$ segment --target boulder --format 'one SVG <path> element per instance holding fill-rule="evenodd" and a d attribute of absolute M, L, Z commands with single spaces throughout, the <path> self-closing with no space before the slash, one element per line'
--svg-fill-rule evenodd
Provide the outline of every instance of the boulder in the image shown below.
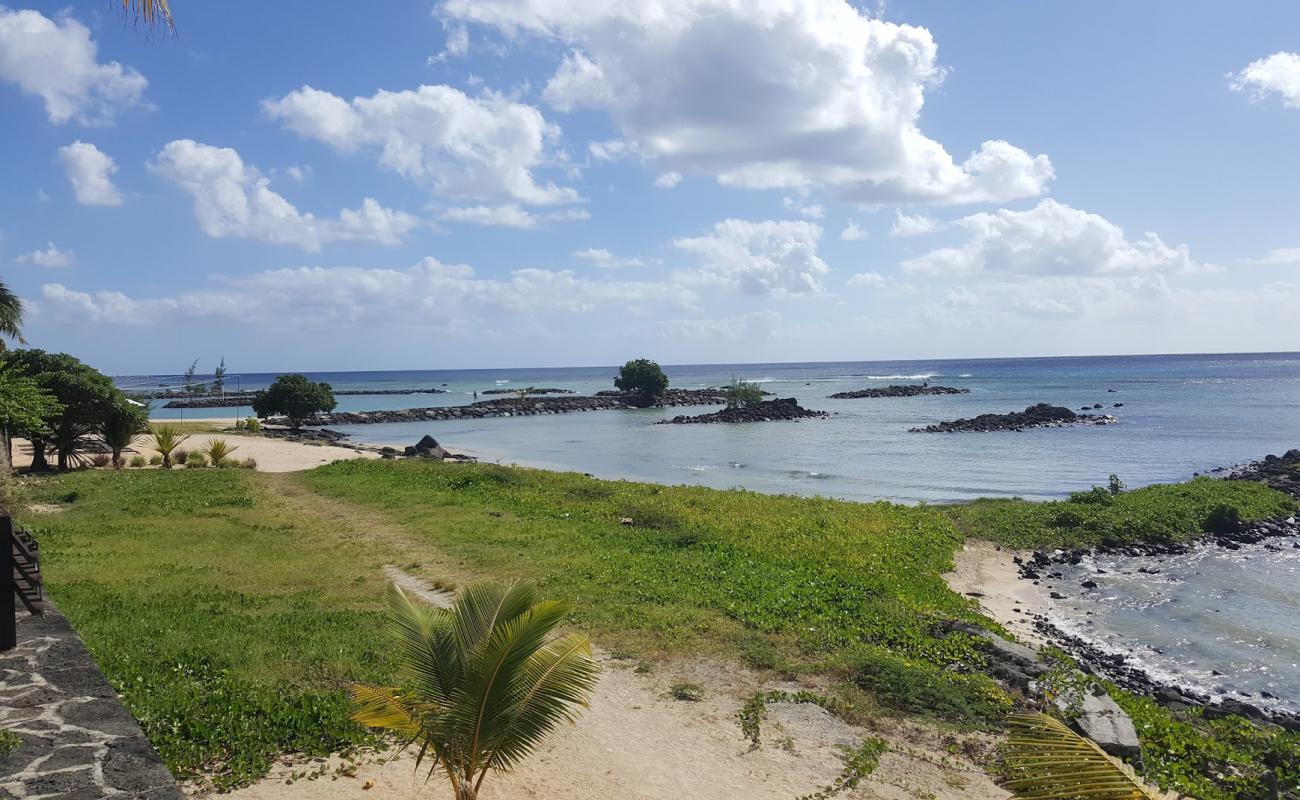
<path fill-rule="evenodd" d="M 1077 693 L 1064 693 L 1055 700 L 1057 707 L 1066 714 L 1077 710 L 1077 715 L 1071 721 L 1071 726 L 1078 732 L 1092 740 L 1106 752 L 1114 756 L 1140 762 L 1141 746 L 1132 719 L 1112 700 L 1100 686 L 1094 685 Z"/>

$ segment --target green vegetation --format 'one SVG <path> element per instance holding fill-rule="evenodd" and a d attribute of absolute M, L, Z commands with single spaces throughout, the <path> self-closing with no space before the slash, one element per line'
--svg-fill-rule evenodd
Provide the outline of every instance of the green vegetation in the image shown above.
<path fill-rule="evenodd" d="M 0 729 L 0 758 L 4 757 L 18 748 L 22 743 L 22 739 L 7 729 Z"/>
<path fill-rule="evenodd" d="M 1117 493 L 1102 487 L 1072 494 L 1068 500 L 1036 503 L 1017 499 L 980 500 L 943 509 L 966 534 L 1015 548 L 1112 546 L 1140 542 L 1182 542 L 1222 529 L 1227 522 L 1238 519 L 1247 521 L 1296 513 L 1298 504 L 1285 494 L 1258 483 L 1201 477 L 1182 484 L 1158 485 Z"/>
<path fill-rule="evenodd" d="M 1009 721 L 1011 732 L 1006 748 L 1005 765 L 1007 780 L 1006 787 L 1025 800 L 1059 800 L 1063 798 L 1124 798 L 1128 800 L 1162 800 L 1164 793 L 1146 784 L 1131 767 L 1107 755 L 1097 744 L 1073 731 L 1062 722 L 1045 714 L 1014 715 Z"/>
<path fill-rule="evenodd" d="M 4 352 L 0 357 L 0 371 L 10 377 L 28 379 L 44 394 L 56 400 L 56 404 L 46 405 L 37 425 L 28 424 L 11 431 L 29 438 L 33 447 L 33 470 L 47 470 L 46 447 L 52 447 L 57 454 L 57 463 L 60 470 L 82 465 L 85 460 L 83 454 L 88 437 L 126 400 L 108 377 L 68 354 L 50 353 L 35 348 Z"/>
<path fill-rule="evenodd" d="M 538 600 L 535 590 L 527 585 L 480 582 L 461 590 L 452 609 L 444 609 L 413 601 L 397 586 L 390 591 L 389 615 L 400 668 L 401 688 L 354 685 L 355 721 L 389 731 L 419 745 L 431 762 L 430 779 L 441 773 L 450 783 L 455 800 L 475 800 L 489 771 L 509 770 L 527 756 L 558 723 L 575 721 L 595 686 L 600 669 L 585 635 L 556 633 L 572 607 L 562 602 Z"/>
<path fill-rule="evenodd" d="M 757 383 L 743 381 L 733 376 L 732 381 L 724 390 L 724 397 L 728 408 L 740 408 L 753 406 L 762 402 L 763 395 L 761 387 Z"/>
<path fill-rule="evenodd" d="M 123 465 L 122 450 L 130 446 L 135 437 L 147 429 L 147 420 L 144 409 L 129 402 L 122 396 L 115 401 L 99 424 L 99 432 L 105 443 L 111 450 L 113 467 L 120 469 Z"/>
<path fill-rule="evenodd" d="M 185 460 L 177 463 L 182 463 L 188 468 L 193 469 L 206 467 L 208 463 L 207 457 L 204 452 L 205 451 L 197 450 L 191 453 L 188 453 Z"/>
<path fill-rule="evenodd" d="M 159 424 L 150 426 L 149 431 L 153 439 L 153 447 L 159 455 L 159 462 L 164 469 L 172 469 L 172 456 L 190 436 L 182 433 L 180 428 L 171 424 Z M 183 465 L 188 457 L 188 453 L 180 461 Z"/>
<path fill-rule="evenodd" d="M 220 467 L 224 465 L 231 455 L 239 447 L 233 447 L 225 439 L 213 438 L 208 440 L 203 451 L 214 467 Z"/>
<path fill-rule="evenodd" d="M 697 702 L 703 699 L 706 691 L 700 686 L 696 684 L 688 682 L 677 682 L 672 685 L 669 690 L 668 695 L 674 699 L 680 701 Z"/>
<path fill-rule="evenodd" d="M 288 418 L 291 428 L 300 428 L 304 422 L 320 412 L 331 412 L 336 405 L 331 386 L 323 382 L 312 382 L 300 374 L 280 375 L 269 388 L 256 393 L 251 403 L 254 413 L 261 418 L 277 415 L 283 415 Z"/>
<path fill-rule="evenodd" d="M 256 417 L 239 418 L 234 425 L 234 429 L 239 432 L 244 432 L 254 435 L 260 434 L 260 420 Z"/>
<path fill-rule="evenodd" d="M 629 361 L 622 366 L 614 382 L 617 389 L 631 394 L 635 403 L 644 407 L 652 405 L 664 392 L 669 384 L 669 380 L 660 367 L 658 363 L 648 359 L 641 358 Z"/>
<path fill-rule="evenodd" d="M 129 462 L 129 466 L 133 468 L 143 468 L 149 461 L 141 454 L 137 454 L 132 456 Z"/>

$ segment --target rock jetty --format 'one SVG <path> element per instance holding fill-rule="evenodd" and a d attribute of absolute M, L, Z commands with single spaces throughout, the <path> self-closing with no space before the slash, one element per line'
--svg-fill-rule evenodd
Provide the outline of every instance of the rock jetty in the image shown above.
<path fill-rule="evenodd" d="M 726 408 L 719 411 L 695 416 L 679 415 L 670 419 L 662 420 L 655 424 L 698 424 L 796 420 L 808 418 L 820 418 L 830 416 L 827 412 L 810 410 L 799 406 L 796 398 L 781 398 L 741 407 Z"/>
<path fill-rule="evenodd" d="M 881 387 L 875 387 L 835 393 L 828 396 L 833 399 L 843 399 L 905 397 L 924 395 L 952 395 L 969 393 L 970 389 L 923 384 L 897 384 Z"/>
<path fill-rule="evenodd" d="M 911 428 L 910 432 L 926 432 L 937 433 L 960 432 L 1022 431 L 1030 428 L 1061 427 L 1076 425 L 1100 425 L 1118 422 L 1115 417 L 1102 414 L 1078 414 L 1064 407 L 1040 403 L 1029 407 L 1022 412 L 1012 412 L 1004 414 L 983 414 L 972 418 L 943 422 L 920 428 Z"/>
<path fill-rule="evenodd" d="M 194 395 L 175 397 L 162 407 L 167 408 L 202 408 L 233 407 L 241 405 L 249 405 L 256 393 L 247 392 L 216 395 Z M 397 389 L 350 390 L 336 390 L 332 392 L 335 396 L 405 395 L 416 394 L 432 394 L 447 393 L 446 389 L 432 388 L 403 388 Z M 161 395 L 147 399 L 162 399 L 168 395 Z"/>
<path fill-rule="evenodd" d="M 526 394 L 530 396 L 535 395 L 566 394 L 576 394 L 573 390 L 558 388 L 541 388 L 527 387 Z M 494 388 L 480 392 L 483 395 L 501 395 L 516 394 L 525 389 Z"/>

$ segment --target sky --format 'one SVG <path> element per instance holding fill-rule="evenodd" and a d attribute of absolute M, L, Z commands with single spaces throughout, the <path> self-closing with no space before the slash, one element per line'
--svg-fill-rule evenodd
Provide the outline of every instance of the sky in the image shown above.
<path fill-rule="evenodd" d="M 224 357 L 232 372 L 606 365 L 644 356 L 669 364 L 1300 350 L 1300 3 L 1260 2 L 1243 9 L 1218 3 L 849 3 L 840 0 L 491 0 L 357 4 L 284 1 L 255 6 L 174 1 L 175 37 L 129 23 L 111 1 L 0 7 L 0 276 L 26 303 L 25 336 L 32 346 L 71 353 L 110 373 L 179 373 L 197 358 L 203 373 Z"/>

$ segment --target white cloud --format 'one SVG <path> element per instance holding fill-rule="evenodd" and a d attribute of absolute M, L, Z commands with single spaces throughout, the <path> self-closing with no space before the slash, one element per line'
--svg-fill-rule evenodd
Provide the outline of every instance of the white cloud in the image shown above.
<path fill-rule="evenodd" d="M 428 58 L 427 65 L 431 65 L 443 62 L 453 58 L 462 57 L 468 54 L 470 45 L 468 31 L 464 25 L 451 26 L 447 34 L 444 49 L 437 54 Z"/>
<path fill-rule="evenodd" d="M 336 219 L 319 219 L 310 213 L 301 213 L 285 198 L 271 189 L 268 180 L 253 165 L 245 165 L 237 151 L 184 139 L 169 142 L 148 165 L 150 170 L 177 184 L 192 197 L 195 217 L 203 233 L 215 238 L 236 237 L 297 246 L 308 251 L 319 251 L 324 244 L 339 241 L 367 241 L 390 245 L 399 243 L 420 221 L 410 214 L 386 208 L 371 198 L 365 198 L 360 209 L 343 209 Z"/>
<path fill-rule="evenodd" d="M 312 168 L 309 166 L 295 164 L 285 168 L 285 174 L 297 183 L 302 185 L 312 175 Z"/>
<path fill-rule="evenodd" d="M 61 125 L 69 121 L 91 126 L 111 124 L 121 110 L 140 104 L 148 82 L 139 72 L 116 62 L 99 63 L 96 44 L 87 28 L 66 12 L 55 21 L 34 10 L 11 10 L 0 6 L 0 79 L 16 84 L 23 93 L 41 97 L 49 122 Z"/>
<path fill-rule="evenodd" d="M 592 158 L 598 161 L 606 162 L 619 160 L 628 155 L 626 143 L 620 139 L 612 139 L 588 143 L 588 150 Z"/>
<path fill-rule="evenodd" d="M 81 205 L 96 206 L 120 206 L 124 200 L 110 178 L 119 169 L 113 159 L 94 145 L 77 140 L 71 144 L 60 148 L 58 153 L 77 200 Z"/>
<path fill-rule="evenodd" d="M 426 258 L 407 269 L 354 268 L 350 267 L 282 269 L 222 278 L 215 288 L 164 297 L 136 299 L 116 291 L 80 292 L 56 283 L 43 286 L 39 306 L 59 318 L 94 324 L 105 322 L 139 326 L 165 325 L 180 320 L 246 324 L 257 327 L 288 326 L 331 329 L 361 323 L 461 329 L 471 323 L 490 323 L 502 314 L 526 316 L 543 313 L 586 313 L 611 309 L 634 311 L 647 307 L 690 309 L 696 297 L 690 290 L 665 283 L 594 280 L 580 277 L 571 271 L 519 269 L 500 279 L 478 277 L 471 267 Z"/>
<path fill-rule="evenodd" d="M 443 211 L 441 215 L 443 220 L 487 226 L 510 227 L 522 229 L 529 229 L 537 227 L 538 221 L 536 216 L 515 204 L 507 204 L 499 206 L 488 206 L 484 205 L 450 208 Z"/>
<path fill-rule="evenodd" d="M 754 342 L 772 337 L 782 321 L 781 315 L 775 311 L 763 310 L 732 317 L 712 319 L 674 319 L 660 323 L 660 328 L 671 338 L 705 342 L 716 342 L 720 340 L 739 342 Z"/>
<path fill-rule="evenodd" d="M 48 268 L 63 268 L 71 266 L 75 263 L 75 254 L 70 251 L 61 250 L 52 242 L 47 242 L 47 248 L 43 250 L 37 250 L 17 257 L 16 261 L 20 263 L 27 263 Z"/>
<path fill-rule="evenodd" d="M 1300 54 L 1281 51 L 1255 61 L 1238 73 L 1228 75 L 1230 86 L 1234 91 L 1248 93 L 1256 102 L 1273 94 L 1279 95 L 1283 104 L 1290 108 L 1300 108 Z"/>
<path fill-rule="evenodd" d="M 514 202 L 538 205 L 576 202 L 581 199 L 574 189 L 536 181 L 533 171 L 557 160 L 558 127 L 546 121 L 538 109 L 489 92 L 475 98 L 447 85 L 422 86 L 415 90 L 393 92 L 382 90 L 369 97 L 358 97 L 350 101 L 307 85 L 278 99 L 263 100 L 264 113 L 305 138 L 317 139 L 346 154 L 366 149 L 375 150 L 380 164 L 446 198 L 492 202 Z"/>
<path fill-rule="evenodd" d="M 847 282 L 847 286 L 858 287 L 876 287 L 885 284 L 885 278 L 877 272 L 868 271 L 852 275 Z"/>
<path fill-rule="evenodd" d="M 1245 259 L 1246 263 L 1265 265 L 1300 265 L 1300 247 L 1274 249 L 1270 251 L 1262 257 L 1257 259 Z"/>
<path fill-rule="evenodd" d="M 808 204 L 799 199 L 786 196 L 783 199 L 783 205 L 787 210 L 794 211 L 806 218 L 813 219 L 820 219 L 824 217 L 825 213 L 824 207 L 820 204 L 813 203 Z"/>
<path fill-rule="evenodd" d="M 1090 319 L 1094 321 L 1152 315 L 1164 308 L 1173 294 L 1164 276 L 1159 274 L 1133 274 L 1120 276 L 1031 276 L 1012 281 L 996 280 L 973 287 L 960 286 L 949 290 L 943 300 L 925 307 L 922 312 L 930 321 L 950 327 L 973 325 L 987 326 L 1004 324 L 1010 320 L 1023 318 L 1046 321 L 1062 321 Z"/>
<path fill-rule="evenodd" d="M 1202 271 L 1208 268 L 1193 261 L 1186 246 L 1169 247 L 1155 233 L 1147 233 L 1140 239 L 1131 242 L 1119 227 L 1102 217 L 1047 199 L 1029 210 L 1018 212 L 1003 209 L 992 213 L 981 213 L 962 218 L 955 223 L 970 235 L 962 246 L 941 248 L 903 263 L 904 269 L 917 272 L 957 274 L 992 273 L 1023 275 L 1104 275 Z"/>
<path fill-rule="evenodd" d="M 654 179 L 654 186 L 658 188 L 672 188 L 678 185 L 682 181 L 683 177 L 680 172 L 671 171 L 660 174 Z"/>
<path fill-rule="evenodd" d="M 895 237 L 908 237 L 928 234 L 937 230 L 938 224 L 936 220 L 924 214 L 910 215 L 897 210 L 891 229 L 890 236 Z"/>
<path fill-rule="evenodd" d="M 854 220 L 850 220 L 840 234 L 840 238 L 845 241 L 858 241 L 869 237 L 869 233 L 865 230 Z"/>
<path fill-rule="evenodd" d="M 700 266 L 693 271 L 679 273 L 679 278 L 685 282 L 736 288 L 746 293 L 778 296 L 822 292 L 821 278 L 830 270 L 816 252 L 822 229 L 818 224 L 802 221 L 773 221 L 753 222 L 729 218 L 715 224 L 711 235 L 674 240 L 675 246 L 696 255 Z"/>
<path fill-rule="evenodd" d="M 632 257 L 618 257 L 612 251 L 602 248 L 587 248 L 571 253 L 574 257 L 588 261 L 595 266 L 605 269 L 614 269 L 628 267 L 637 267 L 644 266 L 646 262 L 642 258 Z"/>
<path fill-rule="evenodd" d="M 928 30 L 870 17 L 843 0 L 756 0 L 744 3 L 722 0 L 609 0 L 596 4 L 564 0 L 444 0 L 437 10 L 444 19 L 494 27 L 509 36 L 531 35 L 567 48 L 542 96 L 558 111 L 603 110 L 632 149 L 660 170 L 713 175 L 725 184 L 755 188 L 827 186 L 840 198 L 867 204 L 1000 202 L 1042 194 L 1054 175 L 1049 159 L 996 140 L 986 142 L 960 164 L 918 125 L 926 90 L 943 80 L 935 43 Z"/>

